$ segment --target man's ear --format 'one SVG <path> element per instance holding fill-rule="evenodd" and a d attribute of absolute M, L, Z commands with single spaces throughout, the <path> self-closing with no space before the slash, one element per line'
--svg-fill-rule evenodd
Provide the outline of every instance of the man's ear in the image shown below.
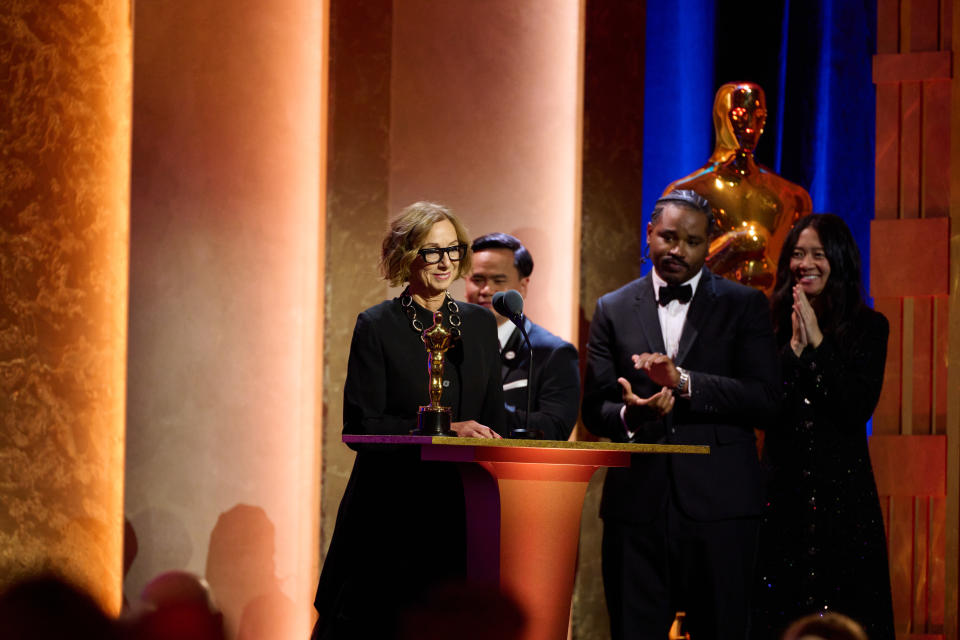
<path fill-rule="evenodd" d="M 519 288 L 519 292 L 525 300 L 527 296 L 528 285 L 530 280 L 530 276 L 524 277 L 526 278 L 521 278 L 518 285 Z"/>

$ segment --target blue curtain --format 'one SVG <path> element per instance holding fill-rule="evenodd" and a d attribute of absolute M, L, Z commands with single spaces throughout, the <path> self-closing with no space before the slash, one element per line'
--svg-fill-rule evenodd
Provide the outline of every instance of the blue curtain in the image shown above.
<path fill-rule="evenodd" d="M 769 118 L 757 152 L 758 161 L 810 191 L 815 212 L 832 212 L 846 218 L 861 249 L 865 278 L 869 261 L 869 225 L 874 209 L 875 88 L 872 82 L 872 57 L 876 50 L 876 0 L 683 0 L 679 2 L 648 1 L 645 68 L 643 185 L 642 200 L 644 221 L 648 220 L 654 202 L 668 183 L 690 173 L 705 163 L 713 147 L 711 113 L 714 94 L 721 84 L 731 81 L 750 81 L 762 85 L 767 95 Z"/>
<path fill-rule="evenodd" d="M 714 2 L 703 0 L 647 1 L 645 56 L 643 183 L 642 188 L 642 212 L 645 230 L 654 203 L 668 183 L 688 174 L 703 164 L 712 150 L 713 137 L 711 115 L 715 88 L 713 63 L 714 49 Z M 644 232 L 643 245 L 646 254 L 646 236 Z"/>
<path fill-rule="evenodd" d="M 845 219 L 857 240 L 863 260 L 864 278 L 869 278 L 869 225 L 874 213 L 875 185 L 875 87 L 872 81 L 872 57 L 876 51 L 876 2 L 862 2 L 818 0 L 792 3 L 788 10 L 789 38 L 781 52 L 786 81 L 777 106 L 783 110 L 783 132 L 779 151 L 781 175 L 804 186 L 811 194 L 815 211 L 836 213 Z"/>

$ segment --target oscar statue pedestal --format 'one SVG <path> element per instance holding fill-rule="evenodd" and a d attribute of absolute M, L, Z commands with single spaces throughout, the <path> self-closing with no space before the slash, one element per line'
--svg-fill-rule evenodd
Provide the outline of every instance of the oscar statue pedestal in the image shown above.
<path fill-rule="evenodd" d="M 517 599 L 528 619 L 526 638 L 530 640 L 565 640 L 567 633 L 574 582 L 582 507 L 587 486 L 594 472 L 601 467 L 628 467 L 632 454 L 709 454 L 708 446 L 636 444 L 505 439 L 501 440 L 436 436 L 379 436 L 343 435 L 343 442 L 361 444 L 407 444 L 421 447 L 421 460 L 458 462 L 463 481 L 467 514 L 467 572 L 470 581 L 498 585 L 501 591 Z"/>

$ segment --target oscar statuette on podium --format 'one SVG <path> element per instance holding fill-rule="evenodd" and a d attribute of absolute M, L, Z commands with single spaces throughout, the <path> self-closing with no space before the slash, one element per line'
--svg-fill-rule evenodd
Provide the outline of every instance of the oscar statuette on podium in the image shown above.
<path fill-rule="evenodd" d="M 427 353 L 427 370 L 429 378 L 429 388 L 430 404 L 419 407 L 417 428 L 412 432 L 416 435 L 457 436 L 451 429 L 451 408 L 441 405 L 445 353 L 452 346 L 453 334 L 442 325 L 442 313 L 434 312 L 433 316 L 434 324 L 422 332 L 422 337 Z"/>

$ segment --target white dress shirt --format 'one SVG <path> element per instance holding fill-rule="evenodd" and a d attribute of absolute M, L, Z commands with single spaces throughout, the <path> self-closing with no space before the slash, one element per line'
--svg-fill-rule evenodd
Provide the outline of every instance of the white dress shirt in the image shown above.
<path fill-rule="evenodd" d="M 501 351 L 502 351 L 516 327 L 512 322 L 506 321 L 498 326 L 498 337 Z"/>

